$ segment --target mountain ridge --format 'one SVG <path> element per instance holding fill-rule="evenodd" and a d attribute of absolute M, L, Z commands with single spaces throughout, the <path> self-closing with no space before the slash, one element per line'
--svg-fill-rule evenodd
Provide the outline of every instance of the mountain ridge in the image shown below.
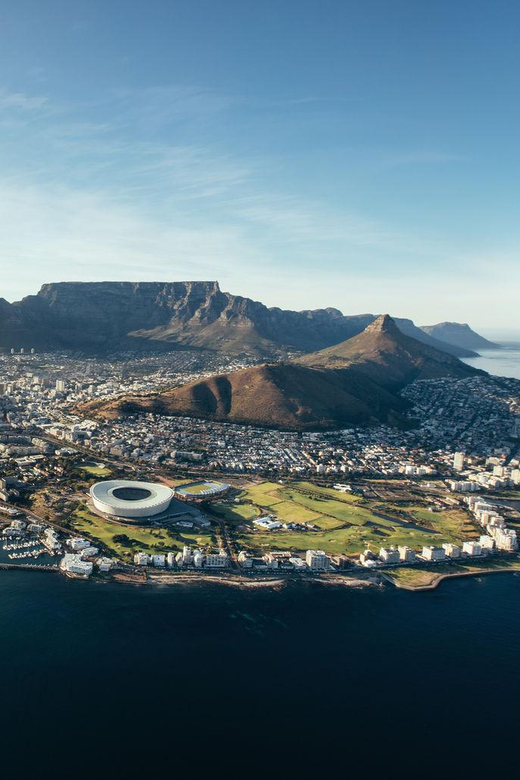
<path fill-rule="evenodd" d="M 122 350 L 210 349 L 235 354 L 253 354 L 260 357 L 279 356 L 292 352 L 312 352 L 343 341 L 361 332 L 376 317 L 371 314 L 345 315 L 335 308 L 295 311 L 266 306 L 260 302 L 222 291 L 217 281 L 187 281 L 183 282 L 64 282 L 44 284 L 38 293 L 13 303 L 0 298 L 0 348 L 67 349 L 98 353 Z M 436 341 L 418 328 L 409 320 L 397 319 L 399 326 L 414 337 L 458 356 L 475 356 L 475 352 Z"/>

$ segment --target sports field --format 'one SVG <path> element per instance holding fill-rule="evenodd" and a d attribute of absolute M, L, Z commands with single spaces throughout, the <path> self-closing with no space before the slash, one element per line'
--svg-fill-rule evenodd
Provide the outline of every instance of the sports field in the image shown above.
<path fill-rule="evenodd" d="M 322 549 L 329 553 L 357 554 L 368 547 L 377 551 L 381 546 L 404 545 L 419 550 L 425 545 L 440 545 L 443 541 L 460 542 L 467 538 L 476 538 L 477 531 L 468 514 L 458 509 L 431 512 L 426 505 L 405 503 L 401 506 L 394 503 L 387 505 L 380 501 L 367 500 L 358 496 L 315 485 L 309 482 L 301 481 L 288 484 L 265 482 L 249 486 L 240 493 L 238 501 L 223 501 L 213 506 L 213 511 L 231 524 L 240 546 L 261 552 L 270 549 L 301 551 L 312 547 Z M 254 526 L 251 520 L 262 514 L 270 514 L 282 523 L 308 524 L 309 528 L 295 531 L 284 529 L 265 531 Z"/>

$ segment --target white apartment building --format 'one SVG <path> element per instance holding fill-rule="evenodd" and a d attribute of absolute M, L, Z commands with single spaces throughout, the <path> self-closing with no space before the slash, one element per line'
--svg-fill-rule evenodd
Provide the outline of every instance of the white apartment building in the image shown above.
<path fill-rule="evenodd" d="M 207 554 L 205 557 L 205 566 L 208 568 L 224 568 L 228 566 L 228 557 L 226 553 L 222 550 L 220 550 L 219 553 L 213 554 Z"/>
<path fill-rule="evenodd" d="M 379 558 L 386 563 L 400 563 L 400 557 L 399 550 L 393 547 L 388 548 L 381 548 L 379 552 Z"/>
<path fill-rule="evenodd" d="M 481 545 L 482 551 L 490 551 L 494 549 L 495 543 L 493 537 L 489 535 L 481 535 L 479 538 L 479 544 Z"/>
<path fill-rule="evenodd" d="M 314 571 L 329 571 L 329 557 L 323 550 L 307 550 L 305 560 L 308 567 Z"/>
<path fill-rule="evenodd" d="M 498 550 L 507 551 L 513 551 L 518 548 L 517 535 L 515 530 L 502 528 L 495 528 L 488 525 L 488 530 L 493 537 Z"/>
<path fill-rule="evenodd" d="M 238 561 L 241 567 L 249 569 L 253 567 L 253 558 L 249 553 L 245 551 L 241 551 L 238 556 Z"/>
<path fill-rule="evenodd" d="M 455 470 L 462 471 L 464 467 L 465 461 L 465 453 L 461 452 L 455 452 L 453 459 L 453 467 Z"/>
<path fill-rule="evenodd" d="M 90 543 L 87 539 L 76 537 L 78 538 L 72 538 L 68 541 L 68 545 L 71 549 L 75 551 L 79 551 L 90 547 Z"/>
<path fill-rule="evenodd" d="M 399 546 L 398 549 L 399 557 L 400 561 L 405 562 L 412 562 L 416 560 L 416 552 L 407 546 Z"/>
<path fill-rule="evenodd" d="M 82 560 L 80 556 L 73 553 L 66 553 L 63 557 L 60 563 L 60 567 L 63 571 L 77 576 L 88 577 L 92 574 L 93 568 L 93 563 Z"/>
<path fill-rule="evenodd" d="M 470 556 L 478 556 L 482 554 L 482 547 L 478 542 L 474 541 L 467 541 L 463 543 L 462 552 Z"/>
<path fill-rule="evenodd" d="M 421 555 L 425 560 L 432 561 L 440 561 L 446 559 L 446 553 L 443 547 L 438 548 L 433 546 L 423 546 Z"/>
<path fill-rule="evenodd" d="M 445 551 L 446 555 L 450 558 L 454 559 L 456 558 L 460 558 L 461 554 L 461 548 L 457 545 L 449 543 L 443 543 L 442 546 Z"/>

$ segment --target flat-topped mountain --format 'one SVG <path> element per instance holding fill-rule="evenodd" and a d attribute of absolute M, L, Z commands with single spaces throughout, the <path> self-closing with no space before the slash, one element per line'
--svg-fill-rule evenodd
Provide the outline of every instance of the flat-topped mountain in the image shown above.
<path fill-rule="evenodd" d="M 248 353 L 260 356 L 279 356 L 292 351 L 315 351 L 341 342 L 359 333 L 376 318 L 371 314 L 345 316 L 336 309 L 330 308 L 297 312 L 268 307 L 253 300 L 221 291 L 217 281 L 182 282 L 66 282 L 44 285 L 39 293 L 12 304 L 0 298 L 0 348 L 69 349 L 102 354 L 117 350 L 169 349 L 194 348 L 216 350 L 232 354 Z M 475 353 L 450 345 L 433 342 L 432 337 L 414 326 L 410 320 L 399 320 L 398 325 L 416 338 L 462 356 L 470 356 Z"/>
<path fill-rule="evenodd" d="M 445 377 L 462 378 L 481 373 L 452 356 L 403 334 L 389 315 L 382 315 L 366 327 L 363 332 L 344 342 L 300 358 L 296 362 L 304 366 L 334 369 L 354 368 L 358 372 L 387 388 L 400 389 L 416 379 L 429 379 Z"/>
<path fill-rule="evenodd" d="M 465 349 L 475 350 L 486 349 L 497 349 L 501 347 L 485 338 L 471 329 L 467 323 L 445 322 L 427 326 L 420 326 L 425 333 L 443 342 Z"/>

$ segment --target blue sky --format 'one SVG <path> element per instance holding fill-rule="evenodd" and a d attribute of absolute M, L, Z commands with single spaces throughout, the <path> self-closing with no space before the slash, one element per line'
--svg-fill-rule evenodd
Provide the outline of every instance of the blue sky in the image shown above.
<path fill-rule="evenodd" d="M 519 328 L 520 247 L 518 139 L 520 135 L 520 9 L 512 2 L 381 0 L 289 0 L 91 1 L 20 0 L 0 5 L 0 250 L 3 296 L 12 301 L 35 291 L 46 281 L 119 279 L 144 280 L 218 279 L 223 289 L 291 309 L 334 306 L 347 313 L 388 311 L 423 324 L 449 319 L 468 321 L 477 327 Z"/>

